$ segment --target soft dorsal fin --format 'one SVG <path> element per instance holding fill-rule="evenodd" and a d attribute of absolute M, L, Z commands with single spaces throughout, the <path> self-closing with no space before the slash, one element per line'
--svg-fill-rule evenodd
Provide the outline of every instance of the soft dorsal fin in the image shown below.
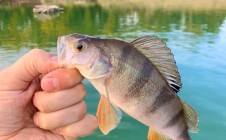
<path fill-rule="evenodd" d="M 173 55 L 170 50 L 163 41 L 155 36 L 144 36 L 142 37 L 137 39 L 131 42 L 132 46 L 133 46 L 136 48 L 150 60 L 156 67 L 164 77 L 167 81 L 169 85 L 173 90 L 176 94 L 178 92 L 182 85 L 181 80 Z"/>

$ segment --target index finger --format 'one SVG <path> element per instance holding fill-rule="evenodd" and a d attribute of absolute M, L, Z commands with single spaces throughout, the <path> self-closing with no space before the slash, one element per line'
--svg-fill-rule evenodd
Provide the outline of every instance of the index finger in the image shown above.
<path fill-rule="evenodd" d="M 67 69 L 59 68 L 47 74 L 42 78 L 41 82 L 41 86 L 43 90 L 48 91 L 56 91 L 64 89 L 72 88 L 73 87 L 79 83 L 83 80 L 83 77 L 77 69 Z"/>

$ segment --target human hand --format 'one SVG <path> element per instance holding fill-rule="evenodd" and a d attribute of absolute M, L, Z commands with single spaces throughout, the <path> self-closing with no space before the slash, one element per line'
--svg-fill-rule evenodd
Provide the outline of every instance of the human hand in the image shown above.
<path fill-rule="evenodd" d="M 2 140 L 6 139 L 17 140 L 25 139 L 40 140 L 61 140 L 74 139 L 91 134 L 97 126 L 97 121 L 94 116 L 86 114 L 86 106 L 83 100 L 86 92 L 84 86 L 81 82 L 83 78 L 77 70 L 73 69 L 62 69 L 58 67 L 56 59 L 48 53 L 38 49 L 34 49 L 22 57 L 13 65 L 0 72 L 0 139 Z"/>

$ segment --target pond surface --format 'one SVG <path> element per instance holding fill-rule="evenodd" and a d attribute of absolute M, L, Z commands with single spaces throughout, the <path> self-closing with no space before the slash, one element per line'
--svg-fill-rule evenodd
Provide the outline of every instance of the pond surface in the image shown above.
<path fill-rule="evenodd" d="M 73 6 L 65 7 L 65 11 L 61 14 L 49 16 L 40 16 L 32 14 L 32 7 L 28 6 L 11 7 L 9 6 L 0 6 L 0 70 L 10 65 L 27 52 L 33 48 L 41 48 L 56 54 L 56 41 L 58 36 L 73 33 L 79 33 L 92 35 L 102 37 L 121 38 L 130 41 L 144 35 L 156 35 L 164 40 L 171 49 L 174 54 L 182 79 L 183 86 L 179 96 L 196 110 L 199 116 L 199 132 L 190 136 L 195 140 L 225 140 L 226 130 L 226 36 L 226 11 L 218 10 L 166 10 L 162 9 L 152 10 L 135 8 L 129 9 L 112 8 L 109 10 L 97 5 L 89 6 Z M 96 139 L 101 140 L 146 140 L 148 128 L 125 114 L 123 114 L 122 120 L 119 126 L 108 135 L 104 136 L 98 129 L 93 135 L 80 139 L 83 140 L 92 140 Z M 88 112 L 95 114 L 99 98 L 97 91 L 86 81 L 83 82 L 87 85 L 88 93 L 86 99 L 88 106 Z"/>

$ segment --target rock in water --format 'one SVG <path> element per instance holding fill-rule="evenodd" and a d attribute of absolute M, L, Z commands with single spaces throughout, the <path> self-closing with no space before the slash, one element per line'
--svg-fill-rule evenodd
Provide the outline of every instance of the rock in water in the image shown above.
<path fill-rule="evenodd" d="M 43 14 L 54 13 L 59 12 L 64 10 L 64 9 L 56 5 L 37 5 L 33 8 L 33 12 L 36 13 L 45 13 Z"/>

